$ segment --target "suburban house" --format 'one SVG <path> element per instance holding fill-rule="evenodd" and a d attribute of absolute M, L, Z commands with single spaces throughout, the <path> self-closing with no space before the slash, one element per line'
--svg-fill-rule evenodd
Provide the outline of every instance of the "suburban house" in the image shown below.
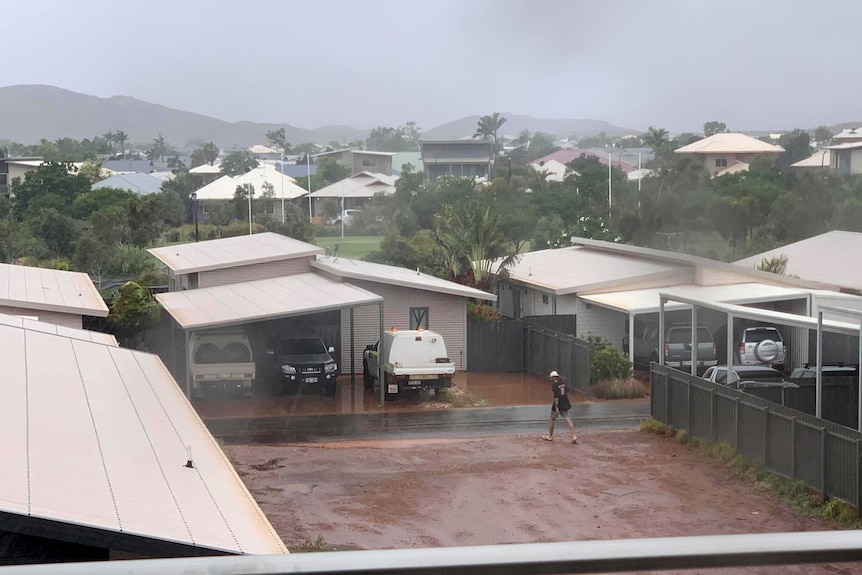
<path fill-rule="evenodd" d="M 281 160 L 282 154 L 279 150 L 263 145 L 258 144 L 249 148 L 249 152 L 257 159 L 261 161 L 268 161 Z"/>
<path fill-rule="evenodd" d="M 571 247 L 525 253 L 497 284 L 498 308 L 505 316 L 514 318 L 548 315 L 569 315 L 575 317 L 577 336 L 597 335 L 623 350 L 633 350 L 635 336 L 644 326 L 657 321 L 661 293 L 672 294 L 694 300 L 768 310 L 777 316 L 791 314 L 795 321 L 812 321 L 820 305 L 839 305 L 862 310 L 862 297 L 841 293 L 838 286 L 828 281 L 811 281 L 759 271 L 753 268 L 677 253 L 573 237 Z M 782 330 L 796 366 L 809 359 L 809 330 L 795 328 Z M 714 333 L 727 329 L 725 316 L 703 309 L 698 320 Z M 690 321 L 690 307 L 679 304 L 668 305 L 673 321 Z M 724 337 L 716 337 L 716 344 L 724 346 Z"/>
<path fill-rule="evenodd" d="M 858 128 L 852 129 L 845 129 L 832 137 L 832 142 L 836 144 L 855 143 L 862 142 L 862 127 Z"/>
<path fill-rule="evenodd" d="M 742 133 L 718 133 L 676 149 L 674 153 L 684 155 L 695 155 L 703 161 L 705 168 L 712 177 L 731 173 L 735 173 L 748 170 L 750 162 L 756 157 L 762 154 L 777 155 L 785 151 L 782 147 L 767 143 Z"/>
<path fill-rule="evenodd" d="M 399 176 L 403 170 L 404 166 L 408 164 L 412 165 L 412 171 L 415 172 L 420 173 L 424 172 L 424 166 L 422 159 L 421 152 L 415 151 L 410 151 L 406 152 L 397 152 L 392 155 L 392 175 Z"/>
<path fill-rule="evenodd" d="M 862 173 L 862 141 L 850 141 L 825 147 L 831 153 L 831 168 L 841 174 L 857 174 Z"/>
<path fill-rule="evenodd" d="M 312 207 L 312 214 L 316 216 L 321 215 L 318 206 L 320 201 L 329 198 L 338 199 L 341 210 L 360 208 L 377 194 L 389 195 L 395 192 L 395 185 L 398 178 L 380 173 L 366 172 L 361 172 L 313 192 L 307 195 L 313 200 Z"/>
<path fill-rule="evenodd" d="M 743 267 L 750 268 L 760 265 L 763 259 L 787 257 L 786 274 L 806 280 L 820 281 L 837 286 L 840 292 L 862 295 L 862 270 L 858 265 L 848 264 L 848 255 L 862 253 L 862 233 L 842 231 L 831 231 L 739 260 L 735 264 Z"/>
<path fill-rule="evenodd" d="M 26 173 L 36 170 L 43 162 L 43 158 L 39 157 L 6 157 L 0 159 L 0 196 L 8 197 L 10 193 L 9 187 L 15 178 L 23 180 Z"/>
<path fill-rule="evenodd" d="M 283 554 L 288 551 L 230 463 L 158 356 L 119 347 L 111 335 L 59 326 L 0 314 L 0 332 L 4 370 L 3 399 L 0 403 L 0 453 L 3 463 L 0 497 L 0 564 L 14 564 L 250 554 Z"/>
<path fill-rule="evenodd" d="M 214 211 L 234 200 L 238 186 L 245 185 L 251 185 L 254 189 L 253 202 L 264 201 L 264 212 L 274 219 L 280 219 L 282 215 L 282 198 L 286 202 L 294 200 L 307 194 L 306 190 L 295 184 L 293 179 L 281 173 L 272 166 L 265 164 L 237 177 L 225 175 L 207 184 L 194 192 L 197 216 L 200 221 L 208 221 Z"/>
<path fill-rule="evenodd" d="M 493 142 L 489 140 L 427 140 L 420 142 L 421 157 L 426 178 L 432 180 L 443 175 L 476 178 L 489 178 L 493 157 Z"/>
<path fill-rule="evenodd" d="M 83 316 L 106 317 L 109 311 L 103 299 L 88 276 L 83 273 L 7 264 L 0 264 L 0 314 L 23 317 L 60 326 L 81 329 L 83 321 Z"/>
<path fill-rule="evenodd" d="M 333 160 L 338 164 L 348 169 L 351 175 L 355 175 L 365 171 L 380 173 L 388 175 L 392 173 L 392 153 L 349 149 L 337 150 L 319 153 L 312 156 L 318 163 L 322 160 L 329 159 Z"/>
<path fill-rule="evenodd" d="M 832 168 L 832 162 L 831 151 L 828 149 L 821 149 L 816 151 L 809 157 L 791 164 L 790 167 L 807 171 L 817 171 Z"/>
<path fill-rule="evenodd" d="M 363 349 L 379 339 L 381 329 L 393 326 L 404 329 L 420 324 L 441 333 L 447 342 L 447 351 L 460 369 L 466 369 L 466 301 L 468 297 L 495 300 L 491 294 L 409 270 L 339 258 L 324 258 L 322 248 L 274 233 L 258 234 L 149 249 L 150 253 L 166 265 L 169 273 L 169 292 L 156 295 L 174 322 L 174 328 L 186 333 L 219 327 L 242 327 L 248 334 L 256 353 L 262 353 L 262 339 L 266 333 L 312 332 L 337 349 L 338 365 L 349 365 L 352 354 L 354 372 L 361 373 Z M 173 366 L 180 380 L 184 369 L 184 353 L 173 348 L 166 352 L 165 361 Z"/>
<path fill-rule="evenodd" d="M 126 173 L 124 174 L 116 174 L 95 183 L 91 186 L 91 190 L 95 190 L 105 188 L 111 188 L 125 190 L 129 191 L 141 196 L 155 194 L 161 192 L 161 187 L 165 180 L 150 174 L 138 173 Z"/>
<path fill-rule="evenodd" d="M 531 167 L 538 172 L 545 174 L 545 179 L 550 182 L 561 182 L 565 180 L 565 177 L 571 174 L 577 175 L 578 173 L 556 159 L 551 159 L 546 161 L 535 161 L 530 164 Z"/>
<path fill-rule="evenodd" d="M 600 148 L 592 148 L 590 149 L 568 149 L 558 150 L 535 160 L 529 165 L 535 167 L 552 162 L 557 162 L 566 166 L 573 161 L 582 157 L 595 158 L 606 167 L 609 163 L 614 167 L 618 168 L 627 174 L 638 170 L 639 158 L 642 163 L 652 158 L 652 152 L 640 152 L 634 149 Z"/>

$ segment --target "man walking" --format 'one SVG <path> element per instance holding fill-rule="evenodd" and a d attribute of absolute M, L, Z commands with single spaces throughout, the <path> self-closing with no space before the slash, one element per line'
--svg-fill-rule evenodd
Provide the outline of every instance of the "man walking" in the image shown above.
<path fill-rule="evenodd" d="M 561 416 L 565 419 L 572 433 L 572 443 L 577 444 L 578 436 L 576 435 L 574 425 L 569 413 L 571 405 L 567 395 L 568 389 L 567 384 L 563 382 L 558 372 L 555 370 L 550 372 L 551 387 L 554 397 L 549 424 L 549 433 L 542 438 L 548 441 L 553 441 L 553 437 L 556 419 Z"/>

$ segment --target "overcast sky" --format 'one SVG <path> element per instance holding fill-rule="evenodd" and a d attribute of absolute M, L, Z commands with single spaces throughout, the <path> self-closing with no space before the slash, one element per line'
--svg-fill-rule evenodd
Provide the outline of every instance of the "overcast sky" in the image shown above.
<path fill-rule="evenodd" d="M 592 118 L 639 130 L 654 125 L 674 131 L 699 131 L 706 120 L 725 121 L 732 130 L 771 130 L 862 120 L 862 77 L 859 60 L 862 43 L 862 2 L 851 0 L 695 0 L 521 1 L 499 0 L 300 0 L 149 0 L 145 2 L 107 1 L 30 0 L 15 4 L 14 16 L 3 19 L 3 84 L 47 84 L 98 96 L 124 95 L 230 121 L 282 122 L 306 128 L 338 123 L 362 128 L 416 121 L 426 129 L 463 116 L 497 111 L 551 118 Z"/>

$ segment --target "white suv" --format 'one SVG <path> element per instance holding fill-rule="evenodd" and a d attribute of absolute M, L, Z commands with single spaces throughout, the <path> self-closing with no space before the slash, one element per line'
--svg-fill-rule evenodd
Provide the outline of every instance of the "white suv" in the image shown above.
<path fill-rule="evenodd" d="M 742 341 L 738 343 L 738 352 L 741 365 L 784 365 L 786 356 L 786 351 L 782 336 L 776 328 L 772 327 L 759 326 L 745 329 L 742 335 Z"/>

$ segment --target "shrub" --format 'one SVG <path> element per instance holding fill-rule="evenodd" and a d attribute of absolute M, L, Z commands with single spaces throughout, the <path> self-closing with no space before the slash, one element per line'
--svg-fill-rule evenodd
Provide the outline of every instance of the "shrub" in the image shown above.
<path fill-rule="evenodd" d="M 467 317 L 468 321 L 478 321 L 482 322 L 499 320 L 502 318 L 502 314 L 497 310 L 490 306 L 478 303 L 469 299 L 467 302 Z"/>
<path fill-rule="evenodd" d="M 587 341 L 590 351 L 590 381 L 593 385 L 604 379 L 626 379 L 631 378 L 633 371 L 633 364 L 623 354 L 620 350 L 616 349 L 606 340 L 598 336 L 587 336 L 582 338 Z"/>
<path fill-rule="evenodd" d="M 592 394 L 599 399 L 632 399 L 645 397 L 649 388 L 640 380 L 633 378 L 627 378 L 625 379 L 603 379 L 598 381 L 592 388 Z"/>

